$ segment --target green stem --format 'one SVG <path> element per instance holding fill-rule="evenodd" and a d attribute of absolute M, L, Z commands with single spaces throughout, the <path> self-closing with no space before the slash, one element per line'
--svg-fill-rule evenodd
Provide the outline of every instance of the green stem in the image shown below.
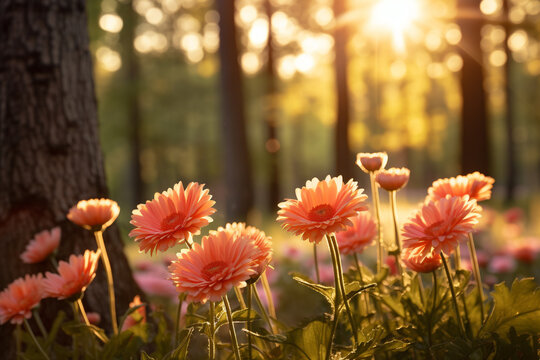
<path fill-rule="evenodd" d="M 428 336 L 429 346 L 431 347 L 433 341 L 432 338 L 432 324 L 433 318 L 436 308 L 437 296 L 438 288 L 436 270 L 432 271 L 433 278 L 432 299 L 432 308 L 431 312 L 429 316 L 428 332 Z"/>
<path fill-rule="evenodd" d="M 250 330 L 251 332 L 251 321 L 250 317 L 252 306 L 252 290 L 253 284 L 249 284 L 247 288 L 247 308 L 248 312 L 246 322 L 246 327 L 248 331 L 247 337 L 248 339 L 248 359 L 251 360 L 252 358 L 252 340 Z"/>
<path fill-rule="evenodd" d="M 454 254 L 454 258 L 455 268 L 457 270 L 461 269 L 461 259 L 460 250 L 460 246 L 458 245 L 455 250 Z"/>
<path fill-rule="evenodd" d="M 316 273 L 316 280 L 319 285 L 320 282 L 320 275 L 318 262 L 317 249 L 317 245 L 315 242 L 313 245 L 313 250 L 314 262 Z"/>
<path fill-rule="evenodd" d="M 335 259 L 338 271 L 339 285 L 343 300 L 351 326 L 353 333 L 353 348 L 355 348 L 358 340 L 358 329 L 350 307 L 345 286 L 343 271 L 339 249 L 337 241 L 334 233 L 330 237 L 332 245 L 334 252 Z"/>
<path fill-rule="evenodd" d="M 380 204 L 378 189 L 378 185 L 375 180 L 375 172 L 370 172 L 369 174 L 370 176 L 371 190 L 374 208 L 375 210 L 377 229 L 377 273 L 381 272 L 383 261 L 383 248 L 382 229 L 381 225 Z"/>
<path fill-rule="evenodd" d="M 80 312 L 86 325 L 90 326 L 90 323 L 86 313 L 81 299 L 78 299 L 75 304 L 76 308 L 77 307 Z"/>
<path fill-rule="evenodd" d="M 108 285 L 109 299 L 110 310 L 112 327 L 113 327 L 113 332 L 115 335 L 118 334 L 118 327 L 116 313 L 115 299 L 114 288 L 114 284 L 112 272 L 109 260 L 103 238 L 102 231 L 96 231 L 94 233 L 98 246 L 101 251 L 101 259 L 106 271 Z"/>
<path fill-rule="evenodd" d="M 235 329 L 234 326 L 231 308 L 229 301 L 226 294 L 222 297 L 225 306 L 227 317 L 229 324 L 229 330 L 231 338 L 232 345 L 236 360 L 241 360 L 240 352 Z"/>
<path fill-rule="evenodd" d="M 353 253 L 353 258 L 354 256 L 355 263 L 359 276 L 360 281 L 359 282 L 362 287 L 366 285 L 365 284 L 363 280 L 363 276 L 360 264 L 356 253 Z M 369 315 L 370 310 L 369 309 L 369 301 L 367 293 L 366 294 L 365 291 L 359 295 L 364 298 L 365 302 L 365 307 L 366 315 Z"/>
<path fill-rule="evenodd" d="M 210 331 L 211 335 L 209 339 L 209 358 L 210 360 L 214 360 L 216 351 L 215 346 L 215 306 L 214 302 L 210 301 L 209 321 L 210 323 Z"/>
<path fill-rule="evenodd" d="M 440 254 L 448 281 L 454 307 L 456 318 L 460 332 L 461 332 L 462 336 L 465 336 L 465 332 L 461 317 L 460 316 L 459 309 L 455 292 L 452 275 L 451 276 L 446 258 L 443 252 L 440 253 Z"/>
<path fill-rule="evenodd" d="M 396 247 L 394 256 L 396 261 L 396 266 L 401 277 L 402 283 L 404 285 L 404 279 L 403 268 L 401 264 L 400 254 L 402 249 L 399 231 L 399 227 L 397 215 L 397 191 L 389 191 L 389 195 L 391 206 L 393 220 L 395 239 L 395 247 Z"/>
<path fill-rule="evenodd" d="M 247 309 L 246 304 L 241 291 L 238 287 L 234 287 L 235 294 L 240 305 L 241 309 Z"/>
<path fill-rule="evenodd" d="M 253 286 L 252 290 L 255 297 L 255 299 L 259 308 L 264 319 L 268 324 L 271 332 L 273 334 L 275 334 L 272 324 L 271 320 L 264 306 L 263 305 L 261 300 L 256 286 Z"/>
<path fill-rule="evenodd" d="M 339 279 L 338 274 L 339 270 L 335 261 L 334 260 L 334 250 L 329 236 L 327 234 L 326 238 L 331 255 L 334 274 L 334 301 L 333 322 L 329 339 L 329 342 L 327 346 L 327 350 L 325 359 L 328 360 L 331 358 L 331 354 L 332 350 L 333 340 L 337 327 L 339 319 L 339 313 L 340 297 L 341 291 L 340 293 Z"/>
<path fill-rule="evenodd" d="M 266 275 L 266 271 L 265 270 L 261 276 L 261 281 L 266 298 L 267 298 L 268 310 L 269 313 L 272 318 L 275 319 L 277 318 L 274 304 L 271 289 Z"/>
<path fill-rule="evenodd" d="M 420 273 L 417 273 L 418 282 L 419 286 L 419 292 L 420 300 L 423 306 L 424 306 L 424 288 L 422 279 Z"/>
<path fill-rule="evenodd" d="M 28 319 L 23 319 L 25 327 L 28 332 L 39 350 L 41 352 L 45 359 L 49 360 L 49 356 L 47 354 L 41 346 L 38 341 L 29 324 L 27 320 Z"/>
<path fill-rule="evenodd" d="M 15 332 L 16 350 L 17 354 L 17 358 L 18 360 L 21 356 L 22 349 L 21 348 L 21 328 L 20 324 L 17 324 L 16 327 Z"/>
<path fill-rule="evenodd" d="M 38 311 L 36 307 L 32 310 L 33 316 L 37 324 L 40 331 L 44 338 L 48 338 L 48 333 L 42 321 Z"/>
<path fill-rule="evenodd" d="M 56 259 L 53 255 L 50 255 L 49 258 L 50 261 L 53 266 L 53 267 L 55 271 L 58 267 L 58 263 Z"/>
<path fill-rule="evenodd" d="M 178 340 L 181 314 L 182 304 L 183 306 L 183 301 L 185 297 L 185 293 L 184 295 L 183 293 L 178 295 L 178 298 L 179 302 L 177 308 L 176 316 L 175 321 L 174 342 L 174 347 L 176 347 Z"/>
<path fill-rule="evenodd" d="M 468 240 L 468 245 L 473 267 L 473 270 L 476 282 L 478 293 L 478 301 L 480 306 L 481 316 L 481 323 L 483 323 L 485 314 L 484 309 L 484 303 L 483 299 L 484 299 L 482 282 L 475 247 L 473 238 L 472 233 L 469 233 Z"/>

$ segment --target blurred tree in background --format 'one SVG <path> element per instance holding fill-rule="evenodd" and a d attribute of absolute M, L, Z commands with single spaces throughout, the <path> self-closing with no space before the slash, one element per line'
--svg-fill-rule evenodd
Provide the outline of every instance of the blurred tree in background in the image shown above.
<path fill-rule="evenodd" d="M 179 180 L 206 182 L 223 210 L 230 206 L 228 194 L 238 201 L 250 193 L 249 177 L 253 178 L 253 207 L 248 200 L 232 216 L 239 219 L 249 215 L 254 222 L 280 198 L 292 195 L 292 189 L 312 177 L 337 172 L 361 180 L 354 164 L 348 170 L 342 161 L 356 152 L 381 150 L 390 152 L 391 165 L 412 167 L 411 188 L 425 186 L 437 178 L 477 170 L 489 173 L 497 179 L 496 196 L 523 203 L 530 192 L 537 192 L 540 175 L 540 126 L 538 106 L 540 65 L 540 0 L 427 1 L 423 0 L 239 0 L 220 3 L 235 18 L 236 39 L 241 78 L 220 83 L 219 71 L 227 71 L 222 56 L 235 57 L 230 47 L 224 46 L 219 57 L 221 18 L 215 0 L 104 0 L 91 3 L 90 27 L 97 79 L 103 143 L 109 180 L 114 197 L 124 204 L 133 204 L 164 190 Z M 241 158 L 225 161 L 224 155 L 235 146 L 242 146 L 242 140 L 233 139 L 221 125 L 222 118 L 233 115 L 245 107 L 246 148 Z M 234 174 L 246 182 L 235 191 L 224 179 L 233 166 L 245 168 Z M 228 110 L 220 100 L 230 96 L 244 94 L 243 103 Z M 338 35 L 341 28 L 349 35 Z"/>

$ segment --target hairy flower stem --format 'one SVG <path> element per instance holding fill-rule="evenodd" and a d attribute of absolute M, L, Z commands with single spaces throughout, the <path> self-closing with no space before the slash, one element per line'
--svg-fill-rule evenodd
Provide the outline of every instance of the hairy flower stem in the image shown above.
<path fill-rule="evenodd" d="M 465 332 L 462 320 L 460 316 L 458 304 L 453 282 L 453 279 L 449 269 L 447 261 L 445 256 L 443 252 L 440 253 L 440 254 L 443 264 L 448 281 L 449 285 L 449 287 L 452 297 L 457 323 L 462 336 L 465 336 Z"/>
<path fill-rule="evenodd" d="M 227 295 L 225 294 L 222 298 L 226 311 L 227 317 L 229 324 L 229 330 L 231 338 L 231 341 L 236 360 L 241 360 L 241 359 L 238 342 L 235 329 L 234 326 L 231 308 Z"/>
<path fill-rule="evenodd" d="M 478 293 L 478 301 L 480 306 L 481 318 L 481 322 L 484 323 L 484 300 L 482 282 L 475 247 L 473 238 L 472 233 L 468 233 L 468 245 L 471 258 L 473 267 L 473 270 L 476 282 Z"/>
<path fill-rule="evenodd" d="M 86 325 L 90 326 L 90 323 L 85 310 L 81 299 L 78 299 L 75 303 L 75 305 L 78 309 L 79 310 Z"/>
<path fill-rule="evenodd" d="M 45 359 L 49 360 L 50 358 L 41 346 L 38 341 L 27 320 L 28 319 L 23 319 L 25 327 L 37 347 L 42 354 Z"/>
<path fill-rule="evenodd" d="M 316 273 L 316 280 L 319 285 L 320 282 L 320 277 L 318 261 L 317 250 L 317 244 L 314 243 L 313 246 L 313 250 L 314 262 Z"/>
<path fill-rule="evenodd" d="M 274 304 L 270 286 L 266 275 L 266 270 L 261 276 L 261 281 L 265 295 L 267 299 L 268 309 L 268 311 L 271 317 L 275 319 L 277 318 Z"/>
<path fill-rule="evenodd" d="M 46 338 L 48 337 L 48 333 L 42 321 L 38 311 L 36 307 L 32 310 L 33 316 L 37 324 L 40 331 L 44 338 Z"/>
<path fill-rule="evenodd" d="M 455 268 L 457 270 L 461 269 L 461 259 L 460 250 L 460 246 L 458 245 L 455 250 L 454 254 L 454 258 Z"/>
<path fill-rule="evenodd" d="M 363 280 L 363 276 L 357 254 L 353 252 L 353 255 L 358 273 L 359 275 L 359 282 L 362 287 L 366 285 L 365 284 Z M 366 294 L 364 290 L 363 293 L 359 295 L 364 298 L 366 307 L 365 309 L 366 315 L 369 315 L 370 310 L 369 307 L 369 299 L 367 293 Z M 359 304 L 361 303 L 360 301 Z"/>
<path fill-rule="evenodd" d="M 178 295 L 178 297 L 179 303 L 178 303 L 175 321 L 174 341 L 173 346 L 176 347 L 177 342 L 178 342 L 179 328 L 181 314 L 181 310 L 185 296 L 185 294 L 183 293 Z"/>
<path fill-rule="evenodd" d="M 382 229 L 381 224 L 380 205 L 378 189 L 378 185 L 375 180 L 375 172 L 369 172 L 370 180 L 373 203 L 375 211 L 377 228 L 377 273 L 381 272 L 383 261 L 383 248 Z"/>
<path fill-rule="evenodd" d="M 338 278 L 339 282 L 338 283 L 343 301 L 348 315 L 352 330 L 353 334 L 353 348 L 357 347 L 356 346 L 358 333 L 356 323 L 353 316 L 347 297 L 347 293 L 345 287 L 342 264 L 337 241 L 335 234 L 331 234 L 333 235 L 329 236 L 331 245 L 333 249 L 333 260 L 336 264 Z"/>
<path fill-rule="evenodd" d="M 252 306 L 252 290 L 253 284 L 249 284 L 247 288 L 247 310 L 248 310 L 246 322 L 246 327 L 248 331 L 247 335 L 248 343 L 248 359 L 251 360 L 252 358 L 252 339 L 250 331 L 251 331 L 251 320 L 250 318 Z"/>
<path fill-rule="evenodd" d="M 341 293 L 339 284 L 338 269 L 335 261 L 334 260 L 334 252 L 332 244 L 329 235 L 326 236 L 327 240 L 329 249 L 332 256 L 332 262 L 334 274 L 334 301 L 333 318 L 333 322 L 329 339 L 329 342 L 327 346 L 327 350 L 325 359 L 328 360 L 331 358 L 333 340 L 337 327 L 339 319 L 339 313 L 340 297 Z"/>
<path fill-rule="evenodd" d="M 216 351 L 215 344 L 215 305 L 213 301 L 210 301 L 209 304 L 210 308 L 209 311 L 209 315 L 210 331 L 211 335 L 209 338 L 209 359 L 211 360 L 215 360 L 215 355 Z"/>
<path fill-rule="evenodd" d="M 395 239 L 395 245 L 394 254 L 396 262 L 396 266 L 401 277 L 402 285 L 404 285 L 404 279 L 403 268 L 401 264 L 401 258 L 400 256 L 402 247 L 400 238 L 398 221 L 397 216 L 397 197 L 396 195 L 397 191 L 389 191 L 389 196 L 391 205 L 393 220 Z"/>
<path fill-rule="evenodd" d="M 234 287 L 235 294 L 240 305 L 241 310 L 242 309 L 246 309 L 247 307 L 244 299 L 240 288 L 236 287 Z"/>
<path fill-rule="evenodd" d="M 101 259 L 106 271 L 108 286 L 109 297 L 109 301 L 111 317 L 111 321 L 114 335 L 118 334 L 118 326 L 116 314 L 115 298 L 114 289 L 114 284 L 112 272 L 109 260 L 103 238 L 102 231 L 96 231 L 94 233 L 98 246 L 101 251 Z"/>
<path fill-rule="evenodd" d="M 273 325 L 269 316 L 264 306 L 263 305 L 261 300 L 256 286 L 253 286 L 252 291 L 253 289 L 253 294 L 255 297 L 255 299 L 263 317 L 266 322 L 268 323 L 271 333 L 274 334 L 276 333 L 273 327 Z"/>

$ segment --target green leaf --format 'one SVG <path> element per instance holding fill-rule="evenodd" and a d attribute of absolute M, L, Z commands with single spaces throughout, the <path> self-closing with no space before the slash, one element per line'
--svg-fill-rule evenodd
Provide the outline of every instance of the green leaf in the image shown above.
<path fill-rule="evenodd" d="M 157 359 L 149 355 L 144 351 L 141 352 L 141 356 L 140 360 L 157 360 Z"/>
<path fill-rule="evenodd" d="M 127 310 L 124 314 L 120 319 L 119 325 L 119 329 L 121 329 L 124 323 L 129 316 L 133 314 L 140 308 L 145 306 L 147 304 L 143 303 L 129 308 Z"/>
<path fill-rule="evenodd" d="M 515 279 L 510 290 L 503 283 L 495 285 L 495 290 L 491 293 L 494 300 L 494 307 L 486 322 L 480 331 L 480 335 L 486 335 L 493 332 L 505 338 L 513 326 L 517 334 L 530 333 L 540 333 L 540 289 L 532 277 L 524 279 Z"/>
<path fill-rule="evenodd" d="M 106 360 L 110 360 L 120 358 L 129 358 L 130 354 L 137 352 L 138 348 L 143 344 L 142 340 L 138 337 L 132 332 L 127 330 L 111 337 L 109 341 L 105 346 L 101 354 L 100 359 Z"/>
<path fill-rule="evenodd" d="M 334 288 L 312 282 L 309 278 L 301 274 L 295 273 L 291 273 L 294 280 L 300 284 L 309 288 L 323 295 L 332 308 L 332 313 L 334 310 Z"/>
<path fill-rule="evenodd" d="M 77 322 L 72 321 L 67 323 L 62 326 L 62 330 L 67 334 L 73 336 L 77 336 L 81 335 L 88 336 L 95 336 L 104 343 L 107 343 L 109 340 L 104 331 L 104 330 L 94 325 L 88 325 Z"/>
<path fill-rule="evenodd" d="M 246 322 L 248 317 L 248 310 L 246 309 L 242 309 L 235 311 L 232 313 L 233 323 L 240 322 Z M 218 320 L 215 327 L 216 331 L 222 326 L 228 323 L 228 321 L 226 313 L 222 313 L 218 319 Z M 249 311 L 250 316 L 249 316 L 251 320 L 254 320 L 259 318 L 258 313 L 253 310 Z"/>
<path fill-rule="evenodd" d="M 192 327 L 188 329 L 183 329 L 180 333 L 179 337 L 180 341 L 178 346 L 171 352 L 165 356 L 164 360 L 182 360 L 186 359 L 190 341 L 194 330 Z"/>
<path fill-rule="evenodd" d="M 45 347 L 48 348 L 54 343 L 59 330 L 66 317 L 66 313 L 63 311 L 59 311 L 52 325 L 45 343 Z"/>
<path fill-rule="evenodd" d="M 329 340 L 330 342 L 331 331 L 330 324 L 317 320 L 307 324 L 304 328 L 296 329 L 290 332 L 289 337 L 290 341 L 294 343 L 299 348 L 312 360 L 322 360 L 326 358 L 326 353 Z"/>

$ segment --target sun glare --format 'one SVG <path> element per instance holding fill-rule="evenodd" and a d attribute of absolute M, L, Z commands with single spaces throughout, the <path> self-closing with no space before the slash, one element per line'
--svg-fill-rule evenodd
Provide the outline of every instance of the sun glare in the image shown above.
<path fill-rule="evenodd" d="M 380 0 L 373 6 L 369 25 L 371 29 L 378 31 L 383 30 L 389 31 L 392 35 L 394 46 L 397 50 L 403 50 L 405 41 L 404 36 L 405 32 L 412 26 L 415 21 L 419 18 L 420 12 L 418 0 Z"/>

